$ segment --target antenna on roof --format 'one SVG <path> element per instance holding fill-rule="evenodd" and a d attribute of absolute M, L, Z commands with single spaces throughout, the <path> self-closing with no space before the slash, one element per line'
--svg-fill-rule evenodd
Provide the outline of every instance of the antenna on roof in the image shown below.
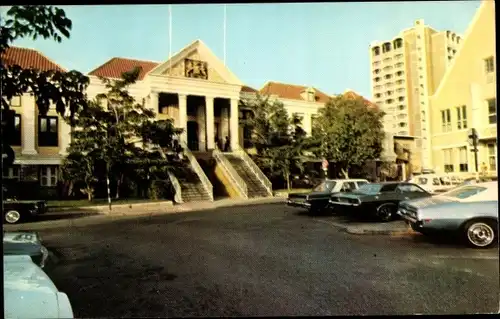
<path fill-rule="evenodd" d="M 172 48 L 172 5 L 170 5 L 168 6 L 169 10 L 169 67 L 171 70 L 171 66 Z"/>
<path fill-rule="evenodd" d="M 224 11 L 223 28 L 223 55 L 224 65 L 226 65 L 226 26 L 227 18 L 226 16 L 227 6 L 228 5 L 224 4 Z"/>

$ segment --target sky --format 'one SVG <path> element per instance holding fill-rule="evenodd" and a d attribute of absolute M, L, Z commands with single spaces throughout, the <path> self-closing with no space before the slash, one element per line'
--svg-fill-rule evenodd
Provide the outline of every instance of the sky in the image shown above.
<path fill-rule="evenodd" d="M 328 94 L 339 94 L 350 88 L 368 98 L 371 94 L 370 83 L 369 46 L 371 42 L 392 39 L 402 30 L 413 26 L 415 20 L 424 19 L 425 24 L 437 30 L 451 30 L 463 36 L 479 5 L 480 1 L 468 1 L 382 2 L 290 3 L 227 4 L 226 65 L 246 85 L 259 89 L 268 81 L 273 81 L 314 87 Z M 75 69 L 85 74 L 113 57 L 121 57 L 162 62 L 169 59 L 169 24 L 168 5 L 114 5 L 98 6 L 82 5 L 78 6 L 62 6 L 73 25 L 70 38 L 58 43 L 48 40 L 19 39 L 13 45 L 37 49 L 66 69 Z M 222 60 L 224 56 L 223 33 L 224 10 L 221 4 L 172 5 L 172 55 L 199 38 Z M 7 8 L 2 7 L 3 14 Z"/>

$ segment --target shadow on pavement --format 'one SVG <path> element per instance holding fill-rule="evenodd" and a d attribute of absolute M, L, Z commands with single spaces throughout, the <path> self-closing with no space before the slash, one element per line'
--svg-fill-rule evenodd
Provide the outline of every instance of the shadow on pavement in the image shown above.
<path fill-rule="evenodd" d="M 25 223 L 33 223 L 46 221 L 50 221 L 66 219 L 74 219 L 92 216 L 100 215 L 99 211 L 94 210 L 84 209 L 75 209 L 74 211 L 70 211 L 48 212 L 44 214 L 34 217 L 26 221 Z"/>

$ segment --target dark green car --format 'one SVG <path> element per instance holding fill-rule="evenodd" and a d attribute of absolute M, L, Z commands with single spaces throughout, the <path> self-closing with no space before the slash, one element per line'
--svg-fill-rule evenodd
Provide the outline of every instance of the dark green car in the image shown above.
<path fill-rule="evenodd" d="M 397 211 L 399 203 L 403 201 L 427 197 L 431 197 L 432 195 L 416 184 L 405 182 L 385 182 L 383 183 L 376 183 L 364 185 L 352 192 L 340 194 L 333 194 L 330 199 L 328 206 L 332 209 L 342 211 L 364 217 L 376 217 L 378 220 L 386 222 L 397 218 Z"/>
<path fill-rule="evenodd" d="M 312 213 L 318 213 L 326 210 L 330 197 L 334 194 L 353 191 L 361 186 L 370 183 L 365 179 L 328 179 L 315 186 L 312 191 L 307 193 L 290 193 L 286 202 L 288 206 L 297 207 L 308 209 Z"/>

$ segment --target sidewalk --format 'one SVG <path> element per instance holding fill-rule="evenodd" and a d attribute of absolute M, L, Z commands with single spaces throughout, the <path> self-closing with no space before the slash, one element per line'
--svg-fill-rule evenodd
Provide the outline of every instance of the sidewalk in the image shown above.
<path fill-rule="evenodd" d="M 110 212 L 107 206 L 101 206 L 89 208 L 85 207 L 79 208 L 77 212 L 73 212 L 73 214 L 89 214 L 89 216 L 57 219 L 58 220 L 37 221 L 15 225 L 4 225 L 4 230 L 9 231 L 39 230 L 43 229 L 85 226 L 105 222 L 111 222 L 117 220 L 144 218 L 148 218 L 161 215 L 183 213 L 197 211 L 213 210 L 218 208 L 236 206 L 241 206 L 278 203 L 284 202 L 283 197 L 269 197 L 265 198 L 239 199 L 223 199 L 212 202 L 191 202 L 177 205 L 173 205 L 172 202 L 152 203 L 144 203 L 132 205 L 119 205 L 113 206 Z M 66 210 L 59 212 L 71 215 L 71 211 Z"/>
<path fill-rule="evenodd" d="M 413 235 L 418 234 L 411 229 L 404 221 L 398 220 L 390 222 L 385 223 L 369 222 L 347 222 L 341 218 L 334 218 L 328 219 L 318 219 L 315 221 L 322 223 L 331 225 L 344 231 L 350 234 L 359 235 L 383 235 L 398 236 Z"/>

